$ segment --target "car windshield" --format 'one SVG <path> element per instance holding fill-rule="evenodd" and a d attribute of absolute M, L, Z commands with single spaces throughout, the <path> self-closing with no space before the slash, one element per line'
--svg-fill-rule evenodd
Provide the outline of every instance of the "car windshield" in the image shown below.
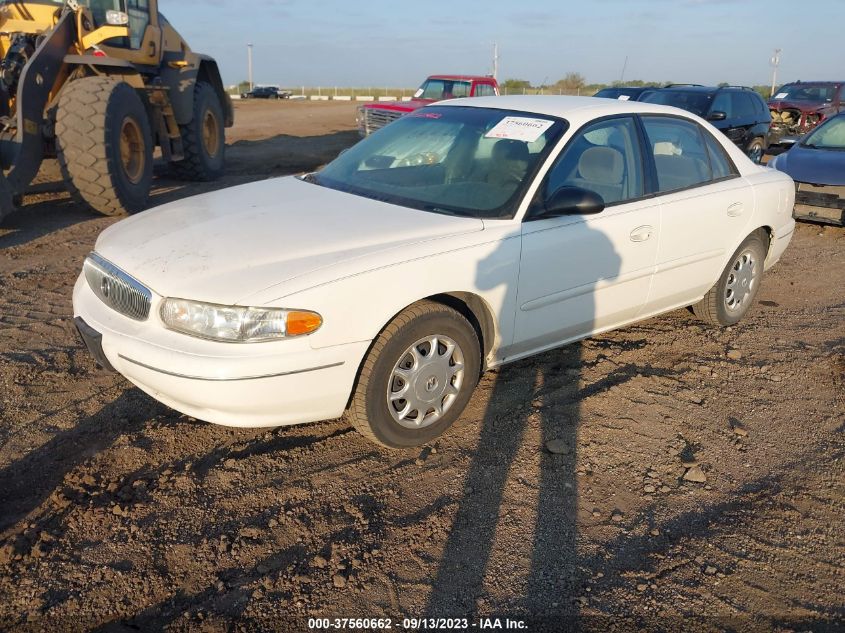
<path fill-rule="evenodd" d="M 789 84 L 784 86 L 776 92 L 773 99 L 777 101 L 796 101 L 819 102 L 829 102 L 833 100 L 836 92 L 836 86 L 832 85 L 818 84 Z"/>
<path fill-rule="evenodd" d="M 640 97 L 640 101 L 650 103 L 677 107 L 688 111 L 700 116 L 704 117 L 708 111 L 712 100 L 712 94 L 707 92 L 674 90 L 657 90 L 659 91 L 649 92 Z"/>
<path fill-rule="evenodd" d="M 470 96 L 471 82 L 467 81 L 463 81 L 442 79 L 428 79 L 424 83 L 417 91 L 414 95 L 414 98 L 436 100 L 443 100 Z"/>
<path fill-rule="evenodd" d="M 829 120 L 825 123 L 819 126 L 804 138 L 802 145 L 808 147 L 818 149 L 827 149 L 845 151 L 845 116 L 839 116 Z"/>
<path fill-rule="evenodd" d="M 523 192 L 567 125 L 564 121 L 553 117 L 491 108 L 430 106 L 411 113 L 386 126 L 349 149 L 308 180 L 319 185 L 395 204 L 439 213 L 484 218 L 512 217 Z"/>
<path fill-rule="evenodd" d="M 642 89 L 634 88 L 606 88 L 597 92 L 594 96 L 603 98 L 620 99 L 620 97 L 627 97 L 632 99 L 642 92 Z"/>

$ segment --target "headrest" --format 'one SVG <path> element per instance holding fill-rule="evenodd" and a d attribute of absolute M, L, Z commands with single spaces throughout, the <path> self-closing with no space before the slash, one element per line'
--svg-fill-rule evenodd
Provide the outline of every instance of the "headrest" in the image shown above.
<path fill-rule="evenodd" d="M 497 141 L 492 150 L 493 156 L 512 160 L 529 161 L 529 151 L 526 142 L 509 139 L 501 139 Z"/>
<path fill-rule="evenodd" d="M 578 172 L 583 179 L 594 182 L 606 184 L 621 184 L 624 175 L 623 156 L 618 150 L 608 147 L 592 147 L 583 152 L 578 162 Z"/>

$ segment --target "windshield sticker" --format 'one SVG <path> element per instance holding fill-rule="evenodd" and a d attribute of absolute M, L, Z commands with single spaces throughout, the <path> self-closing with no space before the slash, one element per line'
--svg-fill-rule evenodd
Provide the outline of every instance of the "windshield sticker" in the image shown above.
<path fill-rule="evenodd" d="M 423 88 L 419 88 L 414 94 L 414 98 L 419 98 L 424 92 Z"/>
<path fill-rule="evenodd" d="M 784 92 L 782 92 L 775 95 L 774 98 L 775 99 L 781 100 L 786 98 L 788 95 L 788 93 Z"/>
<path fill-rule="evenodd" d="M 509 116 L 503 119 L 488 132 L 485 134 L 485 138 L 505 139 L 522 141 L 528 143 L 532 143 L 538 140 L 541 135 L 553 125 L 553 121 L 543 119 Z"/>
<path fill-rule="evenodd" d="M 631 98 L 630 97 L 629 95 L 620 95 L 618 98 L 618 100 L 623 101 L 627 101 Z"/>

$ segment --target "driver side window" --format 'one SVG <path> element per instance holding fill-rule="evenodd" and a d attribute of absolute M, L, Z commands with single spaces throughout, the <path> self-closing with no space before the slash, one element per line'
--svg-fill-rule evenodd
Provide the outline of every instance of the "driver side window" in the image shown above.
<path fill-rule="evenodd" d="M 581 130 L 568 144 L 547 177 L 544 194 L 548 198 L 561 187 L 578 187 L 592 191 L 602 197 L 606 206 L 639 198 L 643 196 L 643 179 L 642 156 L 635 123 L 631 116 L 597 122 Z"/>

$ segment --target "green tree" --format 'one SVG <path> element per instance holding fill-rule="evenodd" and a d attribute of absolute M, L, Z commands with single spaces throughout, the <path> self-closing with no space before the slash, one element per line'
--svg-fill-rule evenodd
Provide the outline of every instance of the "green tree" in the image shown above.
<path fill-rule="evenodd" d="M 564 92 L 573 93 L 580 92 L 587 84 L 586 78 L 578 72 L 569 72 L 561 79 L 554 84 L 553 89 Z"/>
<path fill-rule="evenodd" d="M 531 86 L 529 81 L 520 79 L 510 78 L 500 84 L 500 88 L 504 94 L 522 94 L 523 91 L 529 89 Z"/>

